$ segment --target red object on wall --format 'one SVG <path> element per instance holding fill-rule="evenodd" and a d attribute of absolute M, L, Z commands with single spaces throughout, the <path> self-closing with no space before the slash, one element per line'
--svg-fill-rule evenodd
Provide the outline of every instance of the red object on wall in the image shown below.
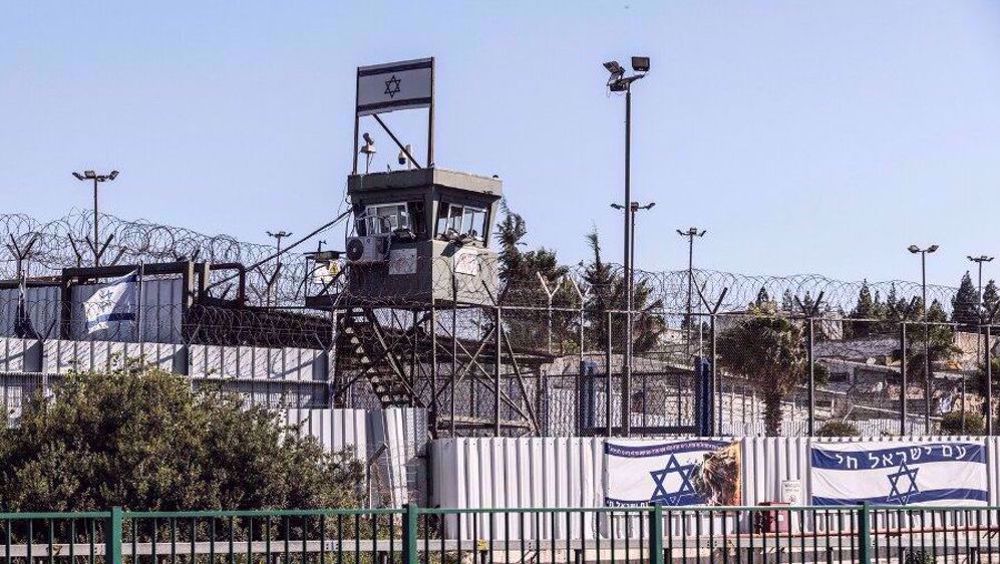
<path fill-rule="evenodd" d="M 772 510 L 757 512 L 757 531 L 764 533 L 785 533 L 789 531 L 791 512 L 787 510 Z M 761 503 L 762 506 L 783 507 L 787 507 L 790 505 L 784 502 L 770 501 Z"/>

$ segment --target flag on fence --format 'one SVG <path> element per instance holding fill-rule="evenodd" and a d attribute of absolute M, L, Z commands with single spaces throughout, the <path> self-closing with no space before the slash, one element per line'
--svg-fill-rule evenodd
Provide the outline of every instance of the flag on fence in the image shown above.
<path fill-rule="evenodd" d="M 709 505 L 741 505 L 742 480 L 740 444 L 736 442 L 702 439 L 668 441 L 606 441 L 605 446 L 605 507 L 635 507 L 655 504 L 670 506 Z"/>
<path fill-rule="evenodd" d="M 98 288 L 96 292 L 83 303 L 88 334 L 110 328 L 112 323 L 129 322 L 135 322 L 137 318 L 139 289 L 139 276 L 138 271 L 133 271 Z"/>
<path fill-rule="evenodd" d="M 23 276 L 20 281 L 17 308 L 14 329 L 14 333 L 16 337 L 26 339 L 38 339 L 39 335 L 32 325 L 28 309 L 27 298 L 26 280 Z"/>
<path fill-rule="evenodd" d="M 988 503 L 987 470 L 985 447 L 982 443 L 964 442 L 847 442 L 839 443 L 814 444 L 811 448 L 811 460 L 812 504 L 832 506 L 861 504 L 866 501 L 877 504 L 900 505 L 918 504 L 935 505 L 984 505 Z"/>

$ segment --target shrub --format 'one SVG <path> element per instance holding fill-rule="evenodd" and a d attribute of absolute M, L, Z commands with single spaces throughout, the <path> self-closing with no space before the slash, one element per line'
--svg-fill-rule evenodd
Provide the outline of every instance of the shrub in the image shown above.
<path fill-rule="evenodd" d="M 155 369 L 131 365 L 106 373 L 69 374 L 50 401 L 36 398 L 25 408 L 19 427 L 0 430 L 0 511 L 71 511 L 105 509 L 115 505 L 134 510 L 309 508 L 357 505 L 357 484 L 363 483 L 360 463 L 325 453 L 314 437 L 301 438 L 273 412 L 258 406 L 244 406 L 241 397 L 214 389 L 192 390 L 187 379 Z"/>
<path fill-rule="evenodd" d="M 829 421 L 816 431 L 815 435 L 821 437 L 850 437 L 859 435 L 859 431 L 853 424 L 839 421 Z"/>
<path fill-rule="evenodd" d="M 985 431 L 985 422 L 983 416 L 979 413 L 968 411 L 965 412 L 965 425 L 963 431 L 962 418 L 962 412 L 955 412 L 953 411 L 943 416 L 940 423 L 940 434 L 945 435 L 982 435 Z"/>

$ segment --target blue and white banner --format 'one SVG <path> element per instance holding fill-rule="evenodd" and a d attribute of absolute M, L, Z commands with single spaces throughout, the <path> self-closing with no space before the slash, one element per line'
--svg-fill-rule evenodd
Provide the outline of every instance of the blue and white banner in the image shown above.
<path fill-rule="evenodd" d="M 97 289 L 95 293 L 83 303 L 87 332 L 91 333 L 116 327 L 121 322 L 134 323 L 137 318 L 139 291 L 139 275 L 137 270 L 129 274 L 113 280 Z"/>
<path fill-rule="evenodd" d="M 892 505 L 986 505 L 988 500 L 986 453 L 984 444 L 971 442 L 846 442 L 842 443 L 814 443 L 811 447 L 811 496 L 813 505 L 856 505 L 865 502 Z"/>
<path fill-rule="evenodd" d="M 660 441 L 605 441 L 605 505 L 609 507 L 630 507 L 654 505 L 678 506 L 699 505 L 739 505 L 741 501 L 741 465 L 740 444 L 736 442 L 699 439 L 666 442 Z"/>

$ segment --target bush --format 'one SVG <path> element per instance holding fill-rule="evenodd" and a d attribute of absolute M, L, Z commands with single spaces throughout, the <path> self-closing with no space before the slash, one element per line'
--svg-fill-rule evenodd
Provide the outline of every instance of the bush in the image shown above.
<path fill-rule="evenodd" d="M 934 564 L 936 560 L 933 553 L 929 551 L 917 549 L 918 550 L 909 550 L 906 554 L 904 564 Z"/>
<path fill-rule="evenodd" d="M 940 423 L 940 434 L 945 435 L 981 435 L 985 433 L 985 422 L 983 416 L 979 413 L 968 411 L 965 412 L 965 425 L 963 431 L 962 420 L 962 412 L 955 412 L 953 411 L 943 416 Z"/>
<path fill-rule="evenodd" d="M 860 435 L 858 429 L 852 424 L 846 422 L 836 421 L 830 421 L 825 424 L 819 429 L 816 431 L 815 436 L 824 437 L 851 437 Z"/>
<path fill-rule="evenodd" d="M 187 379 L 158 370 L 131 365 L 108 373 L 72 374 L 56 389 L 53 400 L 35 399 L 26 407 L 18 428 L 0 430 L 0 511 L 73 511 L 105 509 L 115 505 L 134 510 L 245 509 L 337 507 L 358 504 L 357 485 L 363 482 L 360 463 L 327 454 L 313 437 L 300 438 L 272 412 L 258 406 L 244 407 L 241 397 L 216 390 L 193 391 Z"/>

